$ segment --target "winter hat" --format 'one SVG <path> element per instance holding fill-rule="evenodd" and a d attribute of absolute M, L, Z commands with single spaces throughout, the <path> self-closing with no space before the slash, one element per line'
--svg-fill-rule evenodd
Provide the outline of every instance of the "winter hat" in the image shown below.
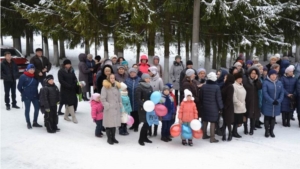
<path fill-rule="evenodd" d="M 133 68 L 130 68 L 128 72 L 130 73 L 133 72 L 137 73 L 137 69 Z"/>
<path fill-rule="evenodd" d="M 121 86 L 120 89 L 122 90 L 126 90 L 127 89 L 127 85 L 125 83 L 121 82 L 120 85 Z"/>
<path fill-rule="evenodd" d="M 274 56 L 279 59 L 280 58 L 280 54 L 278 53 L 277 52 Z"/>
<path fill-rule="evenodd" d="M 197 70 L 197 74 L 198 74 L 203 71 L 206 73 L 206 70 L 204 68 L 200 68 Z"/>
<path fill-rule="evenodd" d="M 69 59 L 65 59 L 63 62 L 63 64 L 64 66 L 68 64 L 71 64 L 71 61 Z"/>
<path fill-rule="evenodd" d="M 187 69 L 185 75 L 186 73 L 186 76 L 190 77 L 191 76 L 196 72 L 192 69 Z"/>
<path fill-rule="evenodd" d="M 166 85 L 165 85 L 162 90 L 162 91 L 169 90 L 171 89 Z"/>
<path fill-rule="evenodd" d="M 263 71 L 268 71 L 268 68 L 264 66 L 263 69 Z"/>
<path fill-rule="evenodd" d="M 148 78 L 150 79 L 150 75 L 145 73 L 143 74 L 142 74 L 141 78 L 144 80 Z"/>
<path fill-rule="evenodd" d="M 117 60 L 118 56 L 117 55 L 113 55 L 113 57 L 112 55 L 110 59 L 116 58 Z"/>
<path fill-rule="evenodd" d="M 293 65 L 288 66 L 285 70 L 285 73 L 292 72 L 296 69 L 295 68 Z"/>
<path fill-rule="evenodd" d="M 96 55 L 98 56 L 95 56 L 95 60 L 97 60 L 99 62 L 101 60 L 101 56 L 100 55 Z"/>
<path fill-rule="evenodd" d="M 215 72 L 210 72 L 207 76 L 208 80 L 215 81 L 217 80 L 217 76 Z"/>
<path fill-rule="evenodd" d="M 157 59 L 160 60 L 159 56 L 155 56 L 154 55 L 153 60 Z"/>
<path fill-rule="evenodd" d="M 54 79 L 53 75 L 50 74 L 46 76 L 46 82 L 47 82 L 52 79 L 53 81 Z"/>
<path fill-rule="evenodd" d="M 30 69 L 35 69 L 35 66 L 32 64 L 28 64 L 26 70 L 27 71 Z"/>
<path fill-rule="evenodd" d="M 98 93 L 93 93 L 91 96 L 90 100 L 93 101 L 91 100 L 96 100 L 99 96 L 100 98 L 100 94 Z"/>
<path fill-rule="evenodd" d="M 239 62 L 237 62 L 233 65 L 236 67 L 241 66 L 242 68 L 242 64 Z"/>
<path fill-rule="evenodd" d="M 156 75 L 158 71 L 157 68 L 158 67 L 152 66 L 148 68 L 148 72 L 149 70 L 152 74 Z"/>
<path fill-rule="evenodd" d="M 122 67 L 125 71 L 125 67 L 123 65 L 119 65 L 117 68 L 117 70 L 121 69 Z"/>
<path fill-rule="evenodd" d="M 235 80 L 240 79 L 238 78 L 243 78 L 243 74 L 241 73 L 236 73 L 235 75 L 234 73 Z"/>
<path fill-rule="evenodd" d="M 229 69 L 229 73 L 232 74 L 233 74 L 234 70 L 238 68 L 234 66 L 233 66 Z"/>
<path fill-rule="evenodd" d="M 275 56 L 271 56 L 269 60 L 270 61 L 275 59 L 276 61 L 277 59 L 277 57 Z"/>
<path fill-rule="evenodd" d="M 181 59 L 181 56 L 178 55 L 175 57 L 175 61 L 177 59 Z"/>
<path fill-rule="evenodd" d="M 187 101 L 187 96 L 191 96 L 193 98 L 190 100 L 194 100 L 194 98 L 190 90 L 186 89 L 184 91 L 184 97 L 185 95 L 184 101 Z"/>
<path fill-rule="evenodd" d="M 169 83 L 164 84 L 170 88 L 168 89 L 172 89 L 173 88 L 173 84 Z"/>
<path fill-rule="evenodd" d="M 273 74 L 277 74 L 277 71 L 276 71 L 272 69 L 272 71 L 271 69 L 268 73 L 268 76 L 271 76 Z"/>
<path fill-rule="evenodd" d="M 124 61 L 121 62 L 122 67 L 123 66 L 127 66 L 126 65 L 128 66 L 128 62 L 124 60 Z"/>
<path fill-rule="evenodd" d="M 190 60 L 189 59 L 186 63 L 187 67 L 189 65 L 193 65 L 193 62 Z"/>
<path fill-rule="evenodd" d="M 42 53 L 43 51 L 43 49 L 39 48 L 36 48 L 35 52 L 41 51 Z"/>
<path fill-rule="evenodd" d="M 106 59 L 103 63 L 103 65 L 112 65 L 112 61 L 110 59 Z"/>
<path fill-rule="evenodd" d="M 140 61 L 143 60 L 149 61 L 148 60 L 148 56 L 146 54 L 142 54 L 140 57 Z"/>
<path fill-rule="evenodd" d="M 252 58 L 253 62 L 256 61 L 257 61 L 258 63 L 259 59 L 257 56 L 253 56 L 253 60 Z"/>
<path fill-rule="evenodd" d="M 251 65 L 252 66 L 253 65 L 253 61 L 252 60 L 248 60 L 246 63 L 246 65 Z"/>

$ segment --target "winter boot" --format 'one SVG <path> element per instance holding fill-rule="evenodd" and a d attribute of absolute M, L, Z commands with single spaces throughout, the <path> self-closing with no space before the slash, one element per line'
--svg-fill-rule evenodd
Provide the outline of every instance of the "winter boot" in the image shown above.
<path fill-rule="evenodd" d="M 184 140 L 186 139 L 182 140 L 182 145 L 186 146 L 187 144 L 186 140 Z"/>
<path fill-rule="evenodd" d="M 290 127 L 290 123 L 291 117 L 293 113 L 286 113 L 286 126 L 289 127 Z"/>
<path fill-rule="evenodd" d="M 255 123 L 255 128 L 261 129 L 263 127 L 259 126 L 261 125 L 259 120 L 256 120 Z"/>
<path fill-rule="evenodd" d="M 86 93 L 83 93 L 82 95 L 82 99 L 85 101 L 89 101 L 89 99 L 87 97 Z"/>
<path fill-rule="evenodd" d="M 224 124 L 222 128 L 223 132 L 222 130 L 223 136 L 222 137 L 222 141 L 226 141 L 226 126 Z"/>
<path fill-rule="evenodd" d="M 112 139 L 113 143 L 119 144 L 117 143 L 119 143 L 116 139 L 115 137 L 116 133 L 116 127 L 112 127 L 114 128 L 111 128 L 112 132 Z"/>
<path fill-rule="evenodd" d="M 294 114 L 293 111 L 290 115 L 290 119 L 294 121 L 295 121 L 295 119 L 293 115 Z"/>
<path fill-rule="evenodd" d="M 241 138 L 241 137 L 237 132 L 237 124 L 234 124 L 233 127 L 232 136 L 237 138 Z"/>
<path fill-rule="evenodd" d="M 275 137 L 274 133 L 273 130 L 274 132 L 275 122 L 275 118 L 273 118 L 271 119 L 270 128 L 270 135 L 273 139 Z"/>
<path fill-rule="evenodd" d="M 78 123 L 78 122 L 75 115 L 74 106 L 68 106 L 69 112 L 71 114 L 73 123 L 76 123 L 74 124 Z"/>
<path fill-rule="evenodd" d="M 227 140 L 227 141 L 231 141 L 232 139 L 232 132 L 233 131 L 229 130 L 229 134 Z"/>
<path fill-rule="evenodd" d="M 154 125 L 154 131 L 153 136 L 157 136 L 157 133 L 158 125 Z"/>
<path fill-rule="evenodd" d="M 188 141 L 188 145 L 191 146 L 193 146 L 193 142 L 190 138 Z"/>
<path fill-rule="evenodd" d="M 69 106 L 65 105 L 65 110 L 64 119 L 67 121 L 71 121 L 71 119 L 69 119 L 68 115 L 69 117 Z"/>
<path fill-rule="evenodd" d="M 43 126 L 37 123 L 38 122 L 33 122 L 32 128 L 33 127 L 41 127 Z"/>
<path fill-rule="evenodd" d="M 247 135 L 248 135 L 248 126 L 247 121 L 243 123 L 244 127 L 244 134 Z"/>
<path fill-rule="evenodd" d="M 249 135 L 253 135 L 254 134 L 255 124 L 255 119 L 250 119 L 250 130 Z"/>
<path fill-rule="evenodd" d="M 161 137 L 161 140 L 165 142 L 166 142 L 170 141 L 165 137 Z"/>
<path fill-rule="evenodd" d="M 106 129 L 103 125 L 101 131 L 104 132 L 106 132 Z"/>
<path fill-rule="evenodd" d="M 32 129 L 31 123 L 27 123 L 27 127 L 28 129 Z"/>
<path fill-rule="evenodd" d="M 269 120 L 267 119 L 264 120 L 265 132 L 265 137 L 268 138 L 270 134 L 270 133 L 269 127 L 270 128 Z"/>
<path fill-rule="evenodd" d="M 217 134 L 219 136 L 223 136 L 221 128 L 219 126 L 219 119 L 218 122 L 215 123 L 215 134 Z"/>
<path fill-rule="evenodd" d="M 125 135 L 124 130 L 124 124 L 122 122 L 121 125 L 119 128 L 119 135 Z"/>
<path fill-rule="evenodd" d="M 284 113 L 281 113 L 282 117 L 282 125 L 285 127 L 287 127 L 287 120 L 286 115 L 288 114 Z"/>
<path fill-rule="evenodd" d="M 123 129 L 125 135 L 129 135 L 128 131 L 127 130 L 127 124 L 125 123 L 124 122 Z"/>
<path fill-rule="evenodd" d="M 300 126 L 300 113 L 298 116 L 299 128 Z"/>
<path fill-rule="evenodd" d="M 107 128 L 106 130 L 107 140 L 108 144 L 113 145 L 114 144 L 113 139 L 113 137 L 112 128 Z"/>
<path fill-rule="evenodd" d="M 140 136 L 138 142 L 141 146 L 144 146 L 145 144 L 144 142 L 145 134 L 147 138 L 147 134 L 148 130 L 143 130 L 143 128 L 140 132 Z"/>
<path fill-rule="evenodd" d="M 152 127 L 151 125 L 148 131 L 148 136 L 150 136 L 151 138 L 152 134 Z"/>
<path fill-rule="evenodd" d="M 204 121 L 203 122 L 203 135 L 202 139 L 208 139 L 211 137 L 207 135 L 207 128 L 208 122 Z"/>
<path fill-rule="evenodd" d="M 216 124 L 215 123 L 211 123 L 210 126 L 210 143 L 216 143 L 220 141 L 216 139 L 215 138 L 215 128 Z"/>

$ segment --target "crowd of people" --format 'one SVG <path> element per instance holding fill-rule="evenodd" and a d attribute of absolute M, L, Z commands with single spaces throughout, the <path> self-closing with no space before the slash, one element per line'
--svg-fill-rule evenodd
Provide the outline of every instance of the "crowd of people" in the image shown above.
<path fill-rule="evenodd" d="M 185 65 L 177 55 L 170 68 L 169 75 L 170 82 L 163 82 L 163 67 L 159 64 L 160 60 L 158 56 L 153 57 L 152 65 L 148 61 L 148 55 L 140 55 L 140 62 L 129 67 L 128 63 L 124 57 L 113 56 L 109 59 L 101 60 L 100 56 L 94 57 L 90 54 L 80 54 L 78 67 L 79 77 L 75 76 L 75 71 L 70 60 L 65 59 L 58 73 L 58 80 L 60 84 L 60 89 L 55 85 L 53 75 L 47 73 L 51 68 L 51 64 L 47 58 L 43 56 L 43 50 L 38 48 L 35 55 L 31 60 L 24 73 L 19 77 L 17 65 L 12 61 L 10 52 L 5 52 L 5 59 L 1 64 L 1 74 L 4 84 L 6 109 L 10 111 L 10 92 L 11 90 L 12 108 L 18 109 L 16 98 L 16 87 L 21 94 L 25 107 L 25 117 L 28 129 L 35 127 L 42 127 L 37 121 L 40 110 L 44 115 L 44 125 L 49 133 L 55 133 L 59 131 L 58 124 L 58 115 L 64 115 L 64 120 L 78 123 L 76 112 L 79 101 L 90 101 L 92 118 L 96 124 L 95 136 L 102 138 L 105 131 L 108 144 L 117 144 L 116 133 L 118 129 L 120 135 L 125 136 L 129 135 L 127 123 L 129 116 L 133 118 L 134 122 L 129 129 L 138 133 L 140 123 L 143 123 L 140 132 L 138 143 L 143 146 L 147 143 L 152 143 L 149 137 L 158 135 L 158 123 L 154 123 L 148 118 L 151 112 L 147 112 L 144 107 L 144 103 L 149 100 L 153 92 L 161 92 L 161 98 L 159 102 L 167 108 L 167 115 L 159 117 L 153 113 L 150 118 L 156 118 L 162 122 L 161 135 L 161 140 L 165 142 L 173 141 L 169 130 L 175 122 L 176 114 L 181 125 L 189 126 L 193 119 L 201 120 L 203 135 L 202 139 L 210 139 L 211 144 L 220 142 L 215 138 L 215 134 L 222 136 L 223 141 L 231 141 L 232 137 L 239 138 L 243 137 L 238 133 L 238 127 L 243 126 L 245 135 L 251 135 L 264 124 L 265 137 L 275 137 L 274 130 L 276 122 L 276 116 L 282 115 L 282 126 L 291 127 L 290 121 L 294 120 L 294 113 L 296 109 L 300 128 L 300 64 L 291 65 L 288 57 L 281 57 L 277 53 L 269 59 L 270 63 L 264 66 L 259 62 L 259 58 L 255 56 L 246 62 L 242 54 L 237 58 L 234 64 L 228 71 L 222 68 L 214 72 L 208 72 L 203 68 L 193 68 L 193 62 L 188 60 Z M 182 144 L 193 146 L 193 138 L 186 138 L 182 136 Z M 34 118 L 32 124 L 30 118 L 30 106 L 32 102 L 34 109 Z M 260 118 L 263 113 L 265 119 L 261 123 Z M 38 84 L 42 84 L 42 89 L 38 91 Z M 60 112 L 65 105 L 65 113 Z M 208 124 L 211 128 L 208 134 Z M 223 124 L 219 123 L 223 118 Z M 94 91 L 90 92 L 92 87 Z"/>

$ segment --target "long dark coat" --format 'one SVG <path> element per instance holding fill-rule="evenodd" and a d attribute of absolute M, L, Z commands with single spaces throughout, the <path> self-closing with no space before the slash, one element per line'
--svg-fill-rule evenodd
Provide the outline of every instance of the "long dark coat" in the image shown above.
<path fill-rule="evenodd" d="M 43 72 L 42 71 L 44 68 L 47 68 L 47 72 L 49 72 L 50 71 L 52 66 L 48 59 L 49 58 L 47 58 L 43 56 L 40 57 L 42 57 L 42 61 L 37 57 L 39 56 L 35 56 L 31 58 L 30 63 L 32 63 L 35 67 L 35 78 L 39 80 L 44 79 L 46 76 L 46 72 Z M 39 76 L 39 73 L 42 72 L 43 75 L 44 76 Z"/>
<path fill-rule="evenodd" d="M 194 101 L 197 107 L 198 115 L 199 118 L 202 117 L 201 110 L 201 108 L 199 94 L 199 90 L 197 85 L 197 81 L 195 80 L 190 81 L 188 78 L 184 78 L 182 82 L 181 90 L 184 91 L 186 89 L 187 89 L 192 92 L 193 98 L 194 96 Z"/>
<path fill-rule="evenodd" d="M 105 65 L 101 70 L 101 74 L 97 79 L 97 84 L 96 82 L 97 86 L 97 89 L 100 94 L 101 94 L 101 90 L 103 85 L 103 81 L 107 79 L 107 77 L 104 72 L 105 68 L 108 67 L 111 69 L 111 73 L 114 74 L 114 73 L 113 69 L 111 65 Z"/>
<path fill-rule="evenodd" d="M 89 73 L 91 73 L 91 72 L 86 63 L 86 61 L 87 55 L 82 53 L 78 56 L 80 62 L 79 62 L 78 66 L 79 72 L 79 81 L 84 81 L 86 84 L 86 86 L 82 88 L 82 92 L 85 93 L 88 91 L 89 91 Z"/>
<path fill-rule="evenodd" d="M 137 88 L 136 87 L 135 98 L 136 99 L 138 106 L 138 110 L 139 118 L 140 122 L 147 122 L 146 117 L 146 112 L 143 107 L 144 102 L 151 99 L 150 98 L 150 97 L 153 91 L 152 86 L 151 87 L 150 83 L 147 83 L 143 80 L 141 80 Z"/>
<path fill-rule="evenodd" d="M 72 105 L 76 105 L 77 103 L 76 89 L 78 80 L 77 79 L 74 72 L 70 69 L 71 70 L 66 70 L 65 68 L 61 68 L 58 72 L 58 79 L 61 86 L 60 89 L 61 98 L 60 102 L 61 104 L 65 104 L 70 106 Z"/>
<path fill-rule="evenodd" d="M 235 80 L 233 75 L 229 74 L 228 73 L 226 82 L 224 84 L 221 89 L 223 104 L 224 107 L 223 108 L 222 116 L 224 121 L 224 123 L 228 125 L 233 123 L 234 121 L 234 104 L 233 102 L 234 88 L 232 84 L 233 84 Z"/>
<path fill-rule="evenodd" d="M 247 108 L 246 115 L 249 119 L 250 118 L 258 119 L 260 116 L 259 100 L 259 90 L 262 89 L 262 83 L 261 83 L 259 75 L 260 75 L 259 70 L 255 67 L 250 67 L 248 70 L 247 74 L 243 79 L 243 85 L 247 93 L 246 96 L 246 110 Z M 258 79 L 253 81 L 253 83 L 251 83 L 250 77 L 250 73 L 254 70 L 255 70 L 258 76 Z"/>

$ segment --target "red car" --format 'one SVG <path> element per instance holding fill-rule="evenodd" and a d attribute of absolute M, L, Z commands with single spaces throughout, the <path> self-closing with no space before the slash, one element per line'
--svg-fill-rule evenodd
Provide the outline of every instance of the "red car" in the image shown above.
<path fill-rule="evenodd" d="M 19 70 L 19 73 L 22 74 L 24 73 L 22 72 L 24 72 L 26 68 L 29 63 L 29 61 L 23 56 L 21 52 L 19 52 L 16 48 L 12 47 L 9 47 L 1 46 L 1 53 L 0 62 L 5 59 L 4 53 L 7 51 L 9 51 L 11 54 L 12 58 L 17 65 Z"/>

